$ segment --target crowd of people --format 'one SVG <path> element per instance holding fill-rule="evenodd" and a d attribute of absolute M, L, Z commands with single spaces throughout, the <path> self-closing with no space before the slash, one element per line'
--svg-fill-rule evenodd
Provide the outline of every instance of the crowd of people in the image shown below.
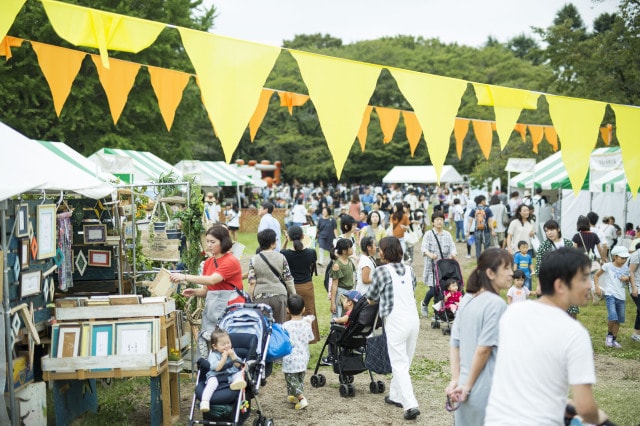
<path fill-rule="evenodd" d="M 640 277 L 640 241 L 632 224 L 627 224 L 623 234 L 611 216 L 600 219 L 594 211 L 579 217 L 573 238 L 563 238 L 558 221 L 558 212 L 540 191 L 508 194 L 496 190 L 489 199 L 482 193 L 472 198 L 468 187 L 371 187 L 316 189 L 311 186 L 280 190 L 259 205 L 258 251 L 249 262 L 246 291 L 253 300 L 272 306 L 275 322 L 288 324 L 292 340 L 298 347 L 296 362 L 285 358 L 288 398 L 298 410 L 309 406 L 303 390 L 304 373 L 300 366 L 309 359 L 308 345 L 320 341 L 312 276 L 318 269 L 327 275 L 331 315 L 335 322 L 348 325 L 351 309 L 361 296 L 378 307 L 386 332 L 393 377 L 385 403 L 403 408 L 403 419 L 414 420 L 421 414 L 409 373 L 420 328 L 420 316 L 429 317 L 429 306 L 441 284 L 444 307 L 456 317 L 451 328 L 450 357 L 451 381 L 446 389 L 447 409 L 455 411 L 456 425 L 511 424 L 556 424 L 563 416 L 570 386 L 576 410 L 585 421 L 602 424 L 607 416 L 596 408 L 591 387 L 595 379 L 591 342 L 586 329 L 572 319 L 589 300 L 605 299 L 607 314 L 606 348 L 621 348 L 618 331 L 625 320 L 626 289 L 639 310 L 631 339 L 640 343 L 640 307 L 637 288 Z M 211 193 L 205 197 L 206 244 L 211 257 L 205 261 L 202 275 L 174 273 L 171 281 L 201 285 L 183 290 L 183 295 L 206 297 L 202 327 L 214 329 L 223 309 L 244 287 L 241 266 L 230 250 L 239 212 L 232 205 L 226 225 L 221 224 L 222 213 Z M 476 265 L 461 289 L 455 280 L 438 284 L 435 272 L 439 259 L 457 259 L 460 247 L 469 259 L 475 246 Z M 425 261 L 421 279 L 429 287 L 418 311 L 415 296 L 417 278 L 412 266 L 416 249 Z M 290 210 L 284 234 L 272 211 L 283 201 Z M 303 244 L 305 224 L 317 226 L 317 249 Z M 537 379 L 544 376 L 553 387 Z"/>

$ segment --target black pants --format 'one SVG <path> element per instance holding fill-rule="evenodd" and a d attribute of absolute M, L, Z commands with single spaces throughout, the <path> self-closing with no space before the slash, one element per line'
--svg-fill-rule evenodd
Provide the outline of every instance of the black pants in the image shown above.
<path fill-rule="evenodd" d="M 636 317 L 634 325 L 634 329 L 636 330 L 640 330 L 640 295 L 635 297 L 631 296 L 631 297 L 634 302 L 636 306 L 637 311 L 636 312 Z"/>
<path fill-rule="evenodd" d="M 430 286 L 429 289 L 425 295 L 425 296 L 422 303 L 424 306 L 428 306 L 428 305 L 431 300 L 435 295 L 435 288 L 434 286 Z"/>

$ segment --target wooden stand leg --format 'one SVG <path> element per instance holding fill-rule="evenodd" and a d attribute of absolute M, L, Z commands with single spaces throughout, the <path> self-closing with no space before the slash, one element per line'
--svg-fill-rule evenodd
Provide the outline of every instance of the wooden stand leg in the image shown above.
<path fill-rule="evenodd" d="M 95 378 L 86 380 L 65 380 L 53 381 L 54 407 L 57 425 L 69 425 L 78 417 L 88 411 L 96 412 L 98 408 L 96 382 Z"/>
<path fill-rule="evenodd" d="M 170 379 L 170 388 L 171 410 L 171 414 L 172 418 L 179 417 L 180 413 L 179 387 L 180 377 L 180 373 L 169 373 Z"/>

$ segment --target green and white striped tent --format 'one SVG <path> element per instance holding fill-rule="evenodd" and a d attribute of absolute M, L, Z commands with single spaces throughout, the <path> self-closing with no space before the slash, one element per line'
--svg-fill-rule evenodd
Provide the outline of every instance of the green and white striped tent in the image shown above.
<path fill-rule="evenodd" d="M 629 187 L 623 170 L 615 170 L 608 173 L 591 183 L 591 191 L 596 192 L 613 192 L 617 193 L 624 192 L 629 192 L 631 191 Z"/>
<path fill-rule="evenodd" d="M 206 187 L 235 186 L 234 187 L 249 185 L 253 184 L 251 178 L 239 173 L 236 167 L 230 165 L 222 161 L 210 161 L 188 160 L 182 160 L 174 166 L 185 176 L 195 176 L 197 181 L 201 186 Z"/>
<path fill-rule="evenodd" d="M 98 167 L 98 171 L 108 172 L 113 174 L 122 180 L 126 184 L 144 185 L 157 182 L 161 174 L 167 175 L 172 172 L 177 175 L 178 179 L 182 179 L 182 174 L 170 164 L 151 152 L 109 148 L 103 148 L 89 157 Z"/>
<path fill-rule="evenodd" d="M 510 187 L 525 188 L 540 188 L 544 190 L 550 190 L 571 189 L 571 184 L 565 167 L 561 157 L 561 151 L 559 151 L 536 164 L 534 172 L 527 172 L 521 173 L 511 179 L 509 183 Z M 618 147 L 608 147 L 606 148 L 599 148 L 594 150 L 592 154 L 606 154 L 620 151 Z M 588 173 L 581 188 L 583 190 L 589 190 L 589 175 Z"/>
<path fill-rule="evenodd" d="M 96 164 L 67 145 L 61 142 L 43 141 L 36 141 L 41 145 L 62 159 L 87 173 L 88 173 L 101 180 L 116 185 L 118 178 L 112 174 L 98 170 Z"/>

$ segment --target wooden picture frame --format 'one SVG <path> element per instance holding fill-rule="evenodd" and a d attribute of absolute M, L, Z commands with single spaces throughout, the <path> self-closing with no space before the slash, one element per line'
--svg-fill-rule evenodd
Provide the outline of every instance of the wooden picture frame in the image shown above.
<path fill-rule="evenodd" d="M 111 267 L 111 250 L 98 250 L 88 249 L 88 266 L 105 267 Z"/>
<path fill-rule="evenodd" d="M 83 230 L 84 244 L 101 244 L 106 242 L 107 232 L 106 225 L 102 224 L 93 224 L 91 225 L 83 225 Z"/>
<path fill-rule="evenodd" d="M 39 271 L 28 272 L 24 272 L 21 274 L 20 287 L 20 297 L 23 298 L 32 295 L 37 294 L 41 292 L 42 276 L 42 271 L 38 270 Z"/>
<path fill-rule="evenodd" d="M 116 345 L 115 353 L 118 355 L 132 355 L 152 353 L 153 343 L 153 321 L 139 321 L 141 322 L 115 323 Z"/>
<path fill-rule="evenodd" d="M 51 204 L 47 205 L 37 205 L 37 258 L 38 260 L 50 258 L 56 256 L 56 238 L 57 234 L 56 229 L 56 204 Z"/>
<path fill-rule="evenodd" d="M 57 358 L 71 357 L 75 357 L 79 356 L 80 346 L 81 327 L 78 325 L 73 326 L 61 326 L 59 329 L 57 352 Z"/>
<path fill-rule="evenodd" d="M 24 238 L 20 240 L 20 244 L 19 248 L 20 252 L 20 265 L 22 270 L 28 269 L 30 265 L 30 257 L 31 257 L 29 240 L 28 238 Z"/>
<path fill-rule="evenodd" d="M 16 207 L 16 214 L 15 218 L 16 224 L 16 237 L 25 237 L 29 236 L 29 208 L 28 204 L 21 204 Z"/>

